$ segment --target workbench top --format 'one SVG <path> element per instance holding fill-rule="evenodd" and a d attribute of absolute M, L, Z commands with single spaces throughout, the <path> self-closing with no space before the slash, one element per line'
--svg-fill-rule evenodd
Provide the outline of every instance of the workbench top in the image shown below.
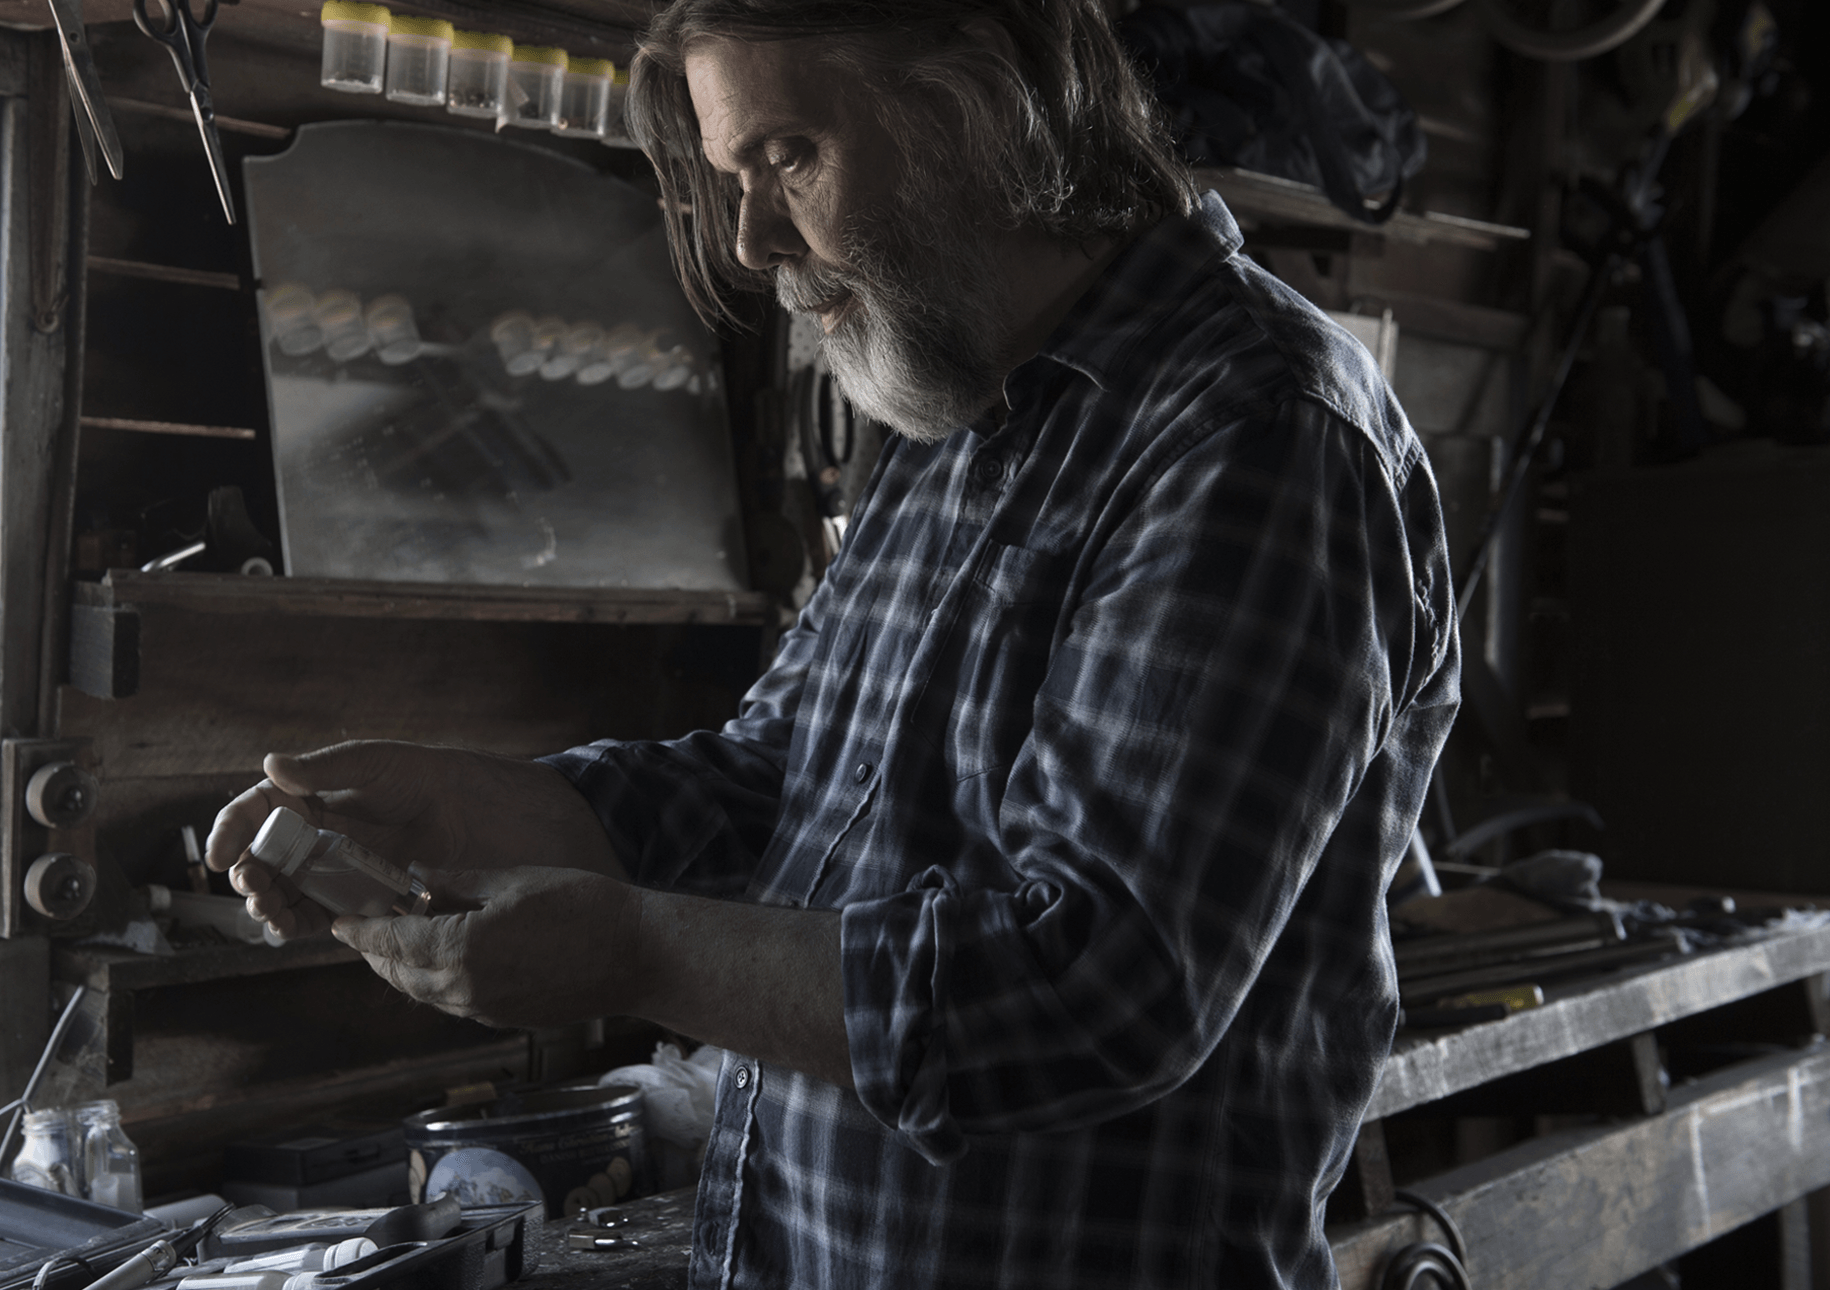
<path fill-rule="evenodd" d="M 686 1188 L 639 1200 L 622 1207 L 632 1217 L 623 1227 L 602 1231 L 607 1238 L 627 1233 L 622 1239 L 630 1243 L 626 1248 L 599 1252 L 576 1252 L 566 1249 L 566 1233 L 579 1225 L 569 1221 L 549 1221 L 534 1240 L 540 1263 L 535 1271 L 517 1283 L 518 1290 L 684 1290 L 690 1256 L 694 1189 Z"/>

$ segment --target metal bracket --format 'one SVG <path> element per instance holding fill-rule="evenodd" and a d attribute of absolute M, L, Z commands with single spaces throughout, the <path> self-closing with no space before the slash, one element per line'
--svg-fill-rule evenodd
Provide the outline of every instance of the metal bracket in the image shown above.
<path fill-rule="evenodd" d="M 30 931 L 44 931 L 81 912 L 94 888 L 95 847 L 93 822 L 97 796 L 94 755 L 90 739 L 49 740 L 10 738 L 0 741 L 0 814 L 4 819 L 4 836 L 0 838 L 0 936 L 11 938 Z"/>

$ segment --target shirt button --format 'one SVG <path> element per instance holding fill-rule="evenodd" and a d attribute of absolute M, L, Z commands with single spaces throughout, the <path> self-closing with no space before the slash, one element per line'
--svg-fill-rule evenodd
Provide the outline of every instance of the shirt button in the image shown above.
<path fill-rule="evenodd" d="M 740 1090 L 746 1089 L 750 1085 L 751 1075 L 748 1067 L 739 1066 L 735 1071 L 734 1080 L 736 1087 Z"/>
<path fill-rule="evenodd" d="M 974 475 L 978 482 L 987 486 L 995 485 L 1002 479 L 1004 463 L 997 456 L 983 456 L 976 461 L 973 468 Z"/>
<path fill-rule="evenodd" d="M 853 775 L 855 782 L 861 785 L 869 779 L 873 770 L 872 764 L 868 762 L 860 762 L 854 770 Z"/>

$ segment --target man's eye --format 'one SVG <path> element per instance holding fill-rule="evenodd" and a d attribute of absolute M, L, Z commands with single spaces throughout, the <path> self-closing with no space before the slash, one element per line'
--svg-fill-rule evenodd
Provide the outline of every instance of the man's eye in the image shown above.
<path fill-rule="evenodd" d="M 784 148 L 771 151 L 768 155 L 768 162 L 772 169 L 786 173 L 792 173 L 804 163 L 806 154 L 803 149 Z"/>

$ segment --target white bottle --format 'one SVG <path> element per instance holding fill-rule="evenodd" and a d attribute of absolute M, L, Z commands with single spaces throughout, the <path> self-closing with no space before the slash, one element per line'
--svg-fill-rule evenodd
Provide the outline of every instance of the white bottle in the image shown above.
<path fill-rule="evenodd" d="M 119 1106 L 111 1099 L 82 1104 L 75 1108 L 74 1115 L 81 1138 L 85 1185 L 90 1200 L 138 1215 L 143 1209 L 139 1151 L 121 1128 Z"/>
<path fill-rule="evenodd" d="M 252 856 L 290 878 L 302 893 L 335 915 L 379 917 L 397 914 L 427 914 L 431 897 L 426 887 L 403 868 L 389 862 L 341 834 L 314 828 L 305 818 L 288 808 L 278 807 L 270 814 L 250 846 Z"/>
<path fill-rule="evenodd" d="M 223 1271 L 229 1274 L 260 1272 L 276 1272 L 285 1273 L 331 1271 L 378 1252 L 376 1243 L 365 1237 L 353 1237 L 334 1244 L 315 1243 L 268 1253 L 229 1264 Z"/>
<path fill-rule="evenodd" d="M 210 927 L 221 933 L 225 938 L 251 944 L 262 943 L 264 924 L 247 911 L 245 901 L 234 897 L 178 890 L 158 884 L 148 884 L 145 890 L 150 911 L 156 915 L 168 915 L 178 924 L 194 927 Z"/>

